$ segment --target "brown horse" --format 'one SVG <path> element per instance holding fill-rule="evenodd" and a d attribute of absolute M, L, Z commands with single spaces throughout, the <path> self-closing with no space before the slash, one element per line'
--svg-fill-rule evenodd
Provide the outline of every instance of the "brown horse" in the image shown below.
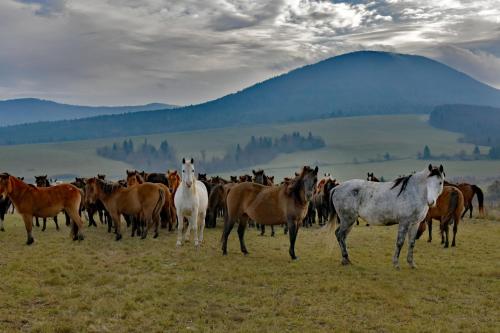
<path fill-rule="evenodd" d="M 432 219 L 436 219 L 440 221 L 441 243 L 447 249 L 449 245 L 448 235 L 449 237 L 449 224 L 452 219 L 453 221 L 453 234 L 452 247 L 456 246 L 456 236 L 461 217 L 461 213 L 464 207 L 464 197 L 462 193 L 458 188 L 451 186 L 444 186 L 442 194 L 437 198 L 436 206 L 430 207 L 426 217 L 420 224 L 417 233 L 417 239 L 422 235 L 426 228 L 426 223 L 429 228 L 429 235 L 428 242 L 432 242 Z"/>
<path fill-rule="evenodd" d="M 380 181 L 376 176 L 375 178 L 374 173 L 369 173 L 368 171 L 367 176 L 367 180 L 370 181 L 376 182 L 380 182 Z"/>
<path fill-rule="evenodd" d="M 216 220 L 219 213 L 222 212 L 222 216 L 225 216 L 226 210 L 226 201 L 227 195 L 229 191 L 236 183 L 229 183 L 224 185 L 220 184 L 216 185 L 212 190 L 209 197 L 208 203 L 206 223 L 206 228 L 216 228 Z"/>
<path fill-rule="evenodd" d="M 165 201 L 161 213 L 161 225 L 163 229 L 168 227 L 169 231 L 172 231 L 176 224 L 176 213 L 173 201 L 173 197 L 168 186 L 163 183 L 153 183 L 164 190 L 165 194 Z M 127 177 L 126 181 L 128 187 L 144 183 L 144 180 L 138 171 L 131 171 L 127 170 Z"/>
<path fill-rule="evenodd" d="M 260 169 L 256 171 L 252 169 L 253 177 L 253 182 L 259 184 L 267 186 L 272 186 L 273 184 L 274 177 L 273 176 L 273 180 L 265 174 L 264 170 Z M 263 224 L 258 225 L 257 223 L 257 227 L 261 230 L 260 236 L 264 236 L 265 234 L 265 225 Z M 271 237 L 275 237 L 275 230 L 273 225 L 271 225 Z"/>
<path fill-rule="evenodd" d="M 49 187 L 51 186 L 47 175 L 42 175 L 44 176 L 35 176 L 35 183 L 37 187 Z M 53 217 L 53 220 L 56 226 L 56 230 L 59 230 L 57 215 Z M 46 231 L 46 224 L 47 218 L 43 218 L 43 224 L 42 231 Z M 37 227 L 41 226 L 39 224 L 39 218 L 35 216 L 36 225 Z"/>
<path fill-rule="evenodd" d="M 72 222 L 71 235 L 74 240 L 83 240 L 83 223 L 79 215 L 79 209 L 82 198 L 79 189 L 70 184 L 62 184 L 49 187 L 39 188 L 25 183 L 17 178 L 6 173 L 0 174 L 0 196 L 7 196 L 13 203 L 18 213 L 22 216 L 27 233 L 27 245 L 33 244 L 34 240 L 32 235 L 33 217 L 49 217 L 56 216 L 59 212 L 64 211 L 68 214 Z"/>
<path fill-rule="evenodd" d="M 174 196 L 181 182 L 181 178 L 176 169 L 172 171 L 171 170 L 167 170 L 167 177 L 169 185 L 170 191 L 172 194 L 172 196 Z"/>
<path fill-rule="evenodd" d="M 235 184 L 229 192 L 226 202 L 228 211 L 225 218 L 224 229 L 222 237 L 222 247 L 223 255 L 227 255 L 227 243 L 228 237 L 235 223 L 239 221 L 238 232 L 241 250 L 246 256 L 248 253 L 244 241 L 244 232 L 249 218 L 259 224 L 276 225 L 287 223 L 289 231 L 290 244 L 289 253 L 293 260 L 297 259 L 295 252 L 295 243 L 299 227 L 303 219 L 307 212 L 308 204 L 313 192 L 317 179 L 318 167 L 313 169 L 305 165 L 297 177 L 290 182 L 279 186 L 266 186 L 259 184 L 247 182 L 243 183 Z"/>
<path fill-rule="evenodd" d="M 158 226 L 160 221 L 160 213 L 165 201 L 165 191 L 155 184 L 151 183 L 138 184 L 134 186 L 125 188 L 118 184 L 106 182 L 97 178 L 91 178 L 86 181 L 85 194 L 87 203 L 94 203 L 100 199 L 109 213 L 116 228 L 116 241 L 122 239 L 121 228 L 121 216 L 122 214 L 136 217 L 147 224 L 147 226 L 142 235 L 142 239 L 146 238 L 148 231 L 152 225 Z M 154 236 L 157 237 L 157 231 Z"/>
<path fill-rule="evenodd" d="M 462 193 L 464 197 L 464 206 L 465 208 L 463 212 L 461 217 L 463 218 L 468 210 L 470 213 L 469 218 L 472 218 L 473 206 L 472 202 L 475 194 L 477 196 L 479 207 L 479 216 L 483 218 L 485 214 L 484 209 L 484 195 L 482 190 L 477 186 L 472 184 L 464 183 L 457 184 L 449 183 L 445 181 L 445 185 L 457 187 Z"/>

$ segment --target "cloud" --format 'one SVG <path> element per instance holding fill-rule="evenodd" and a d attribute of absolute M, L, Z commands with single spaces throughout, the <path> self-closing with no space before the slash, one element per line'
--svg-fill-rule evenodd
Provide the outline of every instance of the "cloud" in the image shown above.
<path fill-rule="evenodd" d="M 312 0 L 203 0 L 168 1 L 164 0 L 3 0 L 0 4 L 0 99 L 31 96 L 84 104 L 135 104 L 157 101 L 179 104 L 197 103 L 239 90 L 249 85 L 295 68 L 346 52 L 367 49 L 387 50 L 427 55 L 444 62 L 488 83 L 498 86 L 498 73 L 500 9 L 496 0 L 461 1 L 457 0 L 316 1 Z"/>

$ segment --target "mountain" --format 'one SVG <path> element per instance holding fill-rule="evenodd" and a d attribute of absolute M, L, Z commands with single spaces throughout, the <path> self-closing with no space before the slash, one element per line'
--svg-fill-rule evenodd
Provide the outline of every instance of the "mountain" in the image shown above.
<path fill-rule="evenodd" d="M 361 51 L 342 55 L 294 70 L 290 72 L 254 85 L 241 91 L 202 104 L 161 111 L 139 112 L 66 121 L 46 122 L 0 128 L 0 144 L 11 144 L 35 142 L 46 142 L 135 135 L 255 124 L 310 119 L 325 117 L 376 114 L 428 113 L 439 104 L 472 104 L 500 106 L 500 91 L 477 81 L 465 74 L 433 60 L 420 56 L 370 51 Z"/>
<path fill-rule="evenodd" d="M 0 101 L 0 117 L 2 126 L 43 121 L 50 121 L 83 118 L 102 115 L 128 113 L 129 112 L 147 111 L 173 108 L 176 106 L 159 103 L 153 103 L 144 105 L 130 106 L 85 106 L 64 104 L 51 101 L 32 98 L 24 98 L 20 99 L 13 99 Z"/>

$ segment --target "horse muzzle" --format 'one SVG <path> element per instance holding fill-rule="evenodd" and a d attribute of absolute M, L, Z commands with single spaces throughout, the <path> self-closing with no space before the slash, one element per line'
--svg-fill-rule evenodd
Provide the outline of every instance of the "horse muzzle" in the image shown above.
<path fill-rule="evenodd" d="M 188 188 L 192 188 L 191 187 L 193 183 L 190 181 L 186 181 L 186 185 Z"/>

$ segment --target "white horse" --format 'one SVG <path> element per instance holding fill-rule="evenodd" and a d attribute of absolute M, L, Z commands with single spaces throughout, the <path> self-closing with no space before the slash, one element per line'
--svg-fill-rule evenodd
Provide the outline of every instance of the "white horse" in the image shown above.
<path fill-rule="evenodd" d="M 205 219 L 208 203 L 208 193 L 204 184 L 196 179 L 195 174 L 194 161 L 191 157 L 191 161 L 182 160 L 182 173 L 181 182 L 175 194 L 174 201 L 177 213 L 178 221 L 178 229 L 177 246 L 181 246 L 185 240 L 184 225 L 184 217 L 188 220 L 189 224 L 186 232 L 189 238 L 189 230 L 194 229 L 194 244 L 197 248 L 203 240 L 203 232 L 205 224 Z"/>
<path fill-rule="evenodd" d="M 427 169 L 405 177 L 401 177 L 391 182 L 372 182 L 358 179 L 347 181 L 336 187 L 330 192 L 330 199 L 333 206 L 330 222 L 338 215 L 339 225 L 335 232 L 342 254 L 342 264 L 346 265 L 351 263 L 348 256 L 346 244 L 346 238 L 359 216 L 371 225 L 386 225 L 399 224 L 396 248 L 393 259 L 393 265 L 399 270 L 399 255 L 407 234 L 409 243 L 407 261 L 411 267 L 415 268 L 413 253 L 419 222 L 424 219 L 430 206 L 434 206 L 443 189 L 444 173 L 442 165 L 438 168 L 431 165 Z"/>

